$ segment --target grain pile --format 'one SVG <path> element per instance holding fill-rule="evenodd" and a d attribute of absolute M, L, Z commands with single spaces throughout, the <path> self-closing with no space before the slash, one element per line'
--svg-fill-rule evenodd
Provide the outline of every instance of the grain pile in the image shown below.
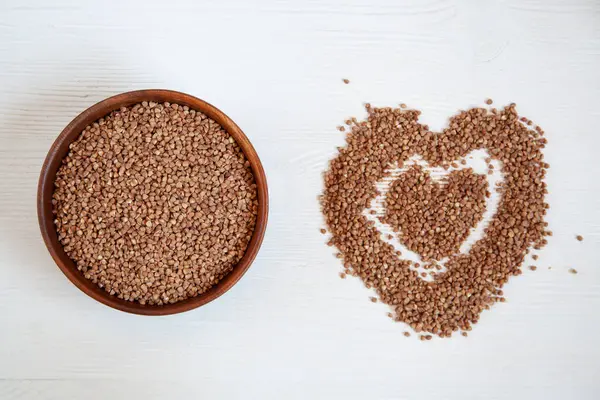
<path fill-rule="evenodd" d="M 324 176 L 324 192 L 321 198 L 322 211 L 331 234 L 329 244 L 337 247 L 344 266 L 344 274 L 360 277 L 367 287 L 375 289 L 381 301 L 393 307 L 393 319 L 407 323 L 416 331 L 448 337 L 458 330 L 469 331 L 478 320 L 481 312 L 497 302 L 505 300 L 501 288 L 511 276 L 521 274 L 521 265 L 531 246 L 538 249 L 547 243 L 545 237 L 550 234 L 544 219 L 548 205 L 544 200 L 547 190 L 544 180 L 548 166 L 544 161 L 542 151 L 546 143 L 543 130 L 525 118 L 519 118 L 515 106 L 511 104 L 502 110 L 475 108 L 462 112 L 450 119 L 448 127 L 441 133 L 431 132 L 428 127 L 418 122 L 419 111 L 401 108 L 372 108 L 367 104 L 368 118 L 363 121 L 350 120 L 347 144 L 331 162 Z M 453 163 L 464 163 L 464 159 L 472 150 L 485 149 L 491 157 L 500 163 L 504 181 L 498 189 L 501 195 L 497 211 L 485 229 L 484 237 L 474 244 L 468 253 L 462 254 L 457 251 L 469 230 L 480 220 L 485 196 L 490 196 L 484 178 L 468 169 L 450 176 L 443 189 L 430 182 L 426 171 L 412 167 L 394 182 L 386 198 L 385 219 L 397 230 L 402 241 L 426 260 L 449 256 L 445 264 L 447 270 L 430 282 L 421 279 L 412 261 L 402 259 L 391 245 L 383 240 L 373 221 L 369 221 L 364 214 L 372 200 L 379 194 L 375 184 L 390 174 L 389 166 L 396 164 L 401 165 L 412 156 L 419 155 L 432 167 L 448 167 Z"/>
<path fill-rule="evenodd" d="M 396 232 L 401 234 L 403 242 L 407 248 L 421 255 L 423 261 L 439 260 L 458 251 L 461 243 L 468 237 L 471 228 L 482 219 L 485 208 L 485 198 L 490 196 L 485 176 L 476 174 L 470 168 L 453 171 L 448 176 L 444 185 L 434 182 L 430 175 L 420 165 L 414 165 L 393 182 L 387 194 L 384 206 L 386 212 L 381 221 L 392 226 Z"/>
<path fill-rule="evenodd" d="M 257 212 L 257 189 L 248 161 L 235 141 L 220 125 L 203 114 L 177 104 L 145 102 L 114 112 L 86 128 L 79 138 L 73 143 L 57 174 L 52 202 L 58 236 L 66 252 L 86 277 L 111 294 L 126 300 L 155 305 L 174 303 L 205 292 L 231 271 L 244 254 L 254 230 Z"/>

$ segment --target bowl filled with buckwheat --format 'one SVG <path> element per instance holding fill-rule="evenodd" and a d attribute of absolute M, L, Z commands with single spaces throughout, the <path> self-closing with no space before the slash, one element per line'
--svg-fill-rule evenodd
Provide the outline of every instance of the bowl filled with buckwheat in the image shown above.
<path fill-rule="evenodd" d="M 94 299 L 115 309 L 142 315 L 163 315 L 183 312 L 210 302 L 231 288 L 247 270 L 257 255 L 266 228 L 268 212 L 268 192 L 265 174 L 255 149 L 240 128 L 225 114 L 210 104 L 187 94 L 166 90 L 142 90 L 116 95 L 90 107 L 75 118 L 61 133 L 52 146 L 43 165 L 38 186 L 37 209 L 42 237 L 54 261 L 71 282 Z"/>

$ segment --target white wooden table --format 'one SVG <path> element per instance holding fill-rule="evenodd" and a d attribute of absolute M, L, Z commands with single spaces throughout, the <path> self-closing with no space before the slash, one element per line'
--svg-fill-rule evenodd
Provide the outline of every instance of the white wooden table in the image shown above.
<path fill-rule="evenodd" d="M 386 0 L 46 1 L 0 1 L 0 399 L 427 399 L 600 399 L 600 162 L 600 4 L 597 0 L 413 1 Z M 537 261 L 539 268 L 512 279 L 505 288 L 508 301 L 484 313 L 470 336 L 424 342 L 401 336 L 405 326 L 389 321 L 385 305 L 368 302 L 369 291 L 356 279 L 339 279 L 340 264 L 318 231 L 322 222 L 316 198 L 321 190 L 321 173 L 344 137 L 334 128 L 348 116 L 364 116 L 363 101 L 382 106 L 404 102 L 423 111 L 422 119 L 438 130 L 457 109 L 480 104 L 489 96 L 498 104 L 517 102 L 520 112 L 544 127 L 548 138 L 550 226 L 555 233 Z M 258 258 L 242 281 L 223 297 L 209 305 L 181 315 L 159 318 L 141 317 L 114 311 L 88 298 L 67 281 L 52 261 L 39 236 L 35 205 L 37 177 L 46 152 L 62 128 L 80 111 L 109 95 L 140 88 L 167 88 L 187 92 L 209 101 L 229 114 L 253 141 L 267 171 L 271 193 L 270 224 Z M 567 273 L 571 266 L 580 274 Z"/>

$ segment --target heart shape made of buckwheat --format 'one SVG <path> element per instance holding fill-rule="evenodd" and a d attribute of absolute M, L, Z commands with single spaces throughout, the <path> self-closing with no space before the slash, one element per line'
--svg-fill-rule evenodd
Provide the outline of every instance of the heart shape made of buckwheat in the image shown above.
<path fill-rule="evenodd" d="M 367 108 L 368 118 L 363 121 L 352 121 L 346 140 L 347 144 L 331 162 L 324 176 L 325 187 L 321 200 L 322 211 L 332 236 L 329 243 L 337 248 L 344 265 L 344 273 L 357 276 L 370 288 L 374 288 L 380 300 L 392 307 L 394 319 L 408 323 L 417 331 L 425 331 L 447 337 L 457 330 L 470 330 L 482 311 L 504 298 L 501 288 L 511 276 L 520 274 L 524 257 L 531 247 L 539 248 L 546 244 L 545 236 L 549 235 L 544 218 L 548 206 L 544 199 L 547 192 L 544 180 L 548 165 L 543 160 L 542 150 L 547 142 L 540 127 L 530 128 L 531 122 L 518 116 L 515 105 L 511 104 L 503 109 L 472 108 L 451 118 L 447 127 L 441 132 L 431 132 L 426 125 L 418 122 L 420 111 L 389 108 Z M 409 259 L 384 239 L 374 220 L 365 213 L 376 198 L 382 195 L 376 184 L 391 177 L 390 165 L 402 165 L 417 155 L 432 168 L 450 168 L 453 164 L 462 164 L 472 151 L 485 151 L 501 171 L 504 179 L 495 189 L 499 194 L 497 209 L 483 230 L 482 236 L 465 252 L 459 251 L 465 236 L 481 218 L 481 196 L 485 186 L 482 179 L 469 170 L 448 176 L 447 188 L 456 185 L 455 194 L 469 192 L 460 185 L 469 181 L 472 193 L 454 203 L 475 209 L 455 214 L 442 209 L 450 204 L 444 190 L 427 181 L 425 170 L 416 167 L 404 172 L 405 176 L 390 186 L 392 197 L 387 198 L 380 217 L 399 232 L 405 245 L 420 254 L 429 268 L 442 269 L 434 260 L 445 257 L 444 270 L 428 281 L 421 278 L 428 273 L 416 271 L 417 262 Z M 431 205 L 432 212 L 460 219 L 462 225 L 449 235 L 441 235 L 439 217 L 428 218 L 427 207 L 417 204 L 434 191 L 436 195 Z M 407 187 L 415 191 L 408 194 L 399 191 Z M 445 223 L 446 231 L 453 225 Z M 417 224 L 410 218 L 420 218 Z"/>

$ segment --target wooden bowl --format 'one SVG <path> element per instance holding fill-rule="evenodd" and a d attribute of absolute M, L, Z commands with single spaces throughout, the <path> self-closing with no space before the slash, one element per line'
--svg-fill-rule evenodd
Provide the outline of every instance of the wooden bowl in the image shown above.
<path fill-rule="evenodd" d="M 38 219 L 43 239 L 54 261 L 70 281 L 87 295 L 108 306 L 126 312 L 145 315 L 164 315 L 184 312 L 203 305 L 219 297 L 233 286 L 245 273 L 255 258 L 262 242 L 267 224 L 268 212 L 268 191 L 265 173 L 255 149 L 242 131 L 230 118 L 217 108 L 197 98 L 183 93 L 166 90 L 141 90 L 120 94 L 101 101 L 84 111 L 68 124 L 55 141 L 49 151 L 42 168 L 38 186 L 37 203 Z M 169 102 L 187 106 L 203 113 L 221 125 L 236 141 L 243 151 L 250 164 L 257 185 L 258 199 L 258 213 L 255 229 L 244 256 L 233 270 L 208 291 L 197 296 L 177 303 L 159 306 L 127 301 L 111 295 L 91 281 L 86 279 L 66 253 L 58 239 L 51 203 L 56 175 L 63 159 L 67 154 L 71 143 L 76 140 L 86 127 L 99 119 L 124 106 L 130 106 L 143 101 Z"/>

